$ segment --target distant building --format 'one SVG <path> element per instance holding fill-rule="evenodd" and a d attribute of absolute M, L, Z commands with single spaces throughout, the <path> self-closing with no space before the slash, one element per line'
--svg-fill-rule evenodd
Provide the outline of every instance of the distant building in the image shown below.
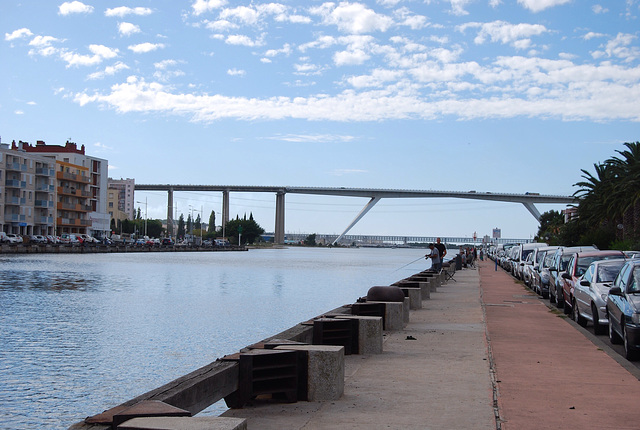
<path fill-rule="evenodd" d="M 108 178 L 108 188 L 118 190 L 117 205 L 118 210 L 126 214 L 127 218 L 131 220 L 135 219 L 135 205 L 134 194 L 135 180 L 130 178 L 124 179 L 119 179 Z"/>
<path fill-rule="evenodd" d="M 562 213 L 564 216 L 564 222 L 567 223 L 572 220 L 578 218 L 578 208 L 576 207 L 569 207 L 562 211 Z"/>
<path fill-rule="evenodd" d="M 0 144 L 0 231 L 7 233 L 26 235 L 55 235 L 56 189 L 55 171 L 56 162 L 50 158 L 36 154 L 30 154 L 23 150 L 19 150 L 15 147 L 9 148 L 9 144 Z"/>
<path fill-rule="evenodd" d="M 501 229 L 497 228 L 494 228 L 492 234 L 493 239 L 500 239 L 501 237 Z"/>
<path fill-rule="evenodd" d="M 116 219 L 116 226 L 118 225 L 118 221 L 122 221 L 129 218 L 128 214 L 120 210 L 119 203 L 120 190 L 115 188 L 108 188 L 107 206 L 107 210 L 111 220 Z"/>
<path fill-rule="evenodd" d="M 107 186 L 108 164 L 107 160 L 86 155 L 84 144 L 79 150 L 75 143 L 67 141 L 64 146 L 58 145 L 48 145 L 43 141 L 37 141 L 35 147 L 21 140 L 17 145 L 14 140 L 11 150 L 45 157 L 55 161 L 56 208 L 56 234 L 69 233 L 84 233 L 99 237 L 106 235 L 110 231 L 109 223 L 110 219 L 107 210 Z"/>

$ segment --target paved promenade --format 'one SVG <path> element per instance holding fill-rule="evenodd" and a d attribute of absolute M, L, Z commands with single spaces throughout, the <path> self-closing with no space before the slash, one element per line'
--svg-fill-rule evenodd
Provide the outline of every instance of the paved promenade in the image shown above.
<path fill-rule="evenodd" d="M 602 344 L 593 343 L 586 332 L 540 300 L 489 261 L 480 263 L 478 269 L 465 269 L 456 273 L 454 282 L 450 281 L 424 301 L 422 309 L 411 311 L 410 322 L 404 330 L 385 334 L 384 353 L 376 355 L 350 355 L 345 358 L 345 393 L 339 400 L 328 402 L 301 402 L 290 404 L 260 404 L 229 411 L 223 415 L 248 418 L 249 429 L 480 429 L 636 429 L 640 427 L 638 408 L 640 388 L 636 370 Z"/>

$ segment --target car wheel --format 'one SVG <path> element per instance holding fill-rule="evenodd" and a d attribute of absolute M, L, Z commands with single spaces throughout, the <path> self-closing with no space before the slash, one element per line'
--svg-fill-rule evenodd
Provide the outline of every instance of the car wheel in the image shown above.
<path fill-rule="evenodd" d="M 598 312 L 596 307 L 593 303 L 590 310 L 592 310 L 593 322 L 594 334 L 599 335 L 605 334 L 605 329 L 604 325 L 600 324 L 599 321 L 599 317 Z"/>
<path fill-rule="evenodd" d="M 552 304 L 556 302 L 555 297 L 552 293 L 551 295 L 551 287 L 549 287 L 548 295 L 550 303 Z"/>
<path fill-rule="evenodd" d="M 615 331 L 613 328 L 613 323 L 612 325 L 611 320 L 610 318 L 609 327 L 609 339 L 612 344 L 620 344 L 621 340 L 619 336 Z"/>
<path fill-rule="evenodd" d="M 640 353 L 636 350 L 631 348 L 626 331 L 626 327 L 623 325 L 621 326 L 623 337 L 623 342 L 625 354 L 625 358 L 631 361 L 635 361 L 638 360 L 638 353 Z"/>
<path fill-rule="evenodd" d="M 587 324 L 587 320 L 581 315 L 577 306 L 577 301 L 576 303 L 575 298 L 572 303 L 572 309 L 571 307 L 572 315 L 572 319 L 582 327 L 586 327 Z"/>

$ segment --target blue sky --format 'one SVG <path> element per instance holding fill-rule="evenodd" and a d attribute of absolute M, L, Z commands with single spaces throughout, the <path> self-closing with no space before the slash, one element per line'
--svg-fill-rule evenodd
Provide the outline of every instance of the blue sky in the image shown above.
<path fill-rule="evenodd" d="M 0 136 L 5 143 L 17 140 L 63 144 L 68 139 L 86 146 L 87 153 L 109 160 L 111 178 L 135 178 L 137 183 L 159 183 L 345 187 L 557 194 L 571 195 L 583 169 L 614 155 L 624 142 L 640 140 L 639 1 L 516 0 L 384 0 L 360 2 L 290 1 L 277 2 L 208 0 L 176 1 L 165 0 L 60 2 L 27 0 L 0 3 L 0 23 L 4 33 L 0 49 Z M 539 225 L 522 205 L 447 199 L 381 200 L 351 232 L 355 234 L 482 236 L 500 227 L 504 237 L 532 237 Z M 298 233 L 341 233 L 365 204 L 367 199 L 287 195 L 286 231 Z M 267 194 L 231 194 L 231 215 L 250 213 L 267 231 L 273 231 L 275 196 Z M 178 213 L 221 211 L 220 194 L 180 193 L 175 196 Z M 149 217 L 166 218 L 166 195 L 139 191 L 135 200 L 146 202 Z M 539 205 L 541 211 L 562 207 Z"/>

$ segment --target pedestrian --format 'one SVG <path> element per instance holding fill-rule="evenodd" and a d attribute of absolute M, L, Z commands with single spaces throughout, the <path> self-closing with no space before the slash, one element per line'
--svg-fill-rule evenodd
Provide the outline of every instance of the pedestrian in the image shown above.
<path fill-rule="evenodd" d="M 430 253 L 426 254 L 424 258 L 430 258 L 432 263 L 432 269 L 437 272 L 440 272 L 442 265 L 438 249 L 437 249 L 433 243 L 429 244 Z"/>
<path fill-rule="evenodd" d="M 447 250 L 445 244 L 441 243 L 441 239 L 439 236 L 436 241 L 435 247 L 437 248 L 439 252 L 440 262 L 442 264 L 447 253 Z"/>

